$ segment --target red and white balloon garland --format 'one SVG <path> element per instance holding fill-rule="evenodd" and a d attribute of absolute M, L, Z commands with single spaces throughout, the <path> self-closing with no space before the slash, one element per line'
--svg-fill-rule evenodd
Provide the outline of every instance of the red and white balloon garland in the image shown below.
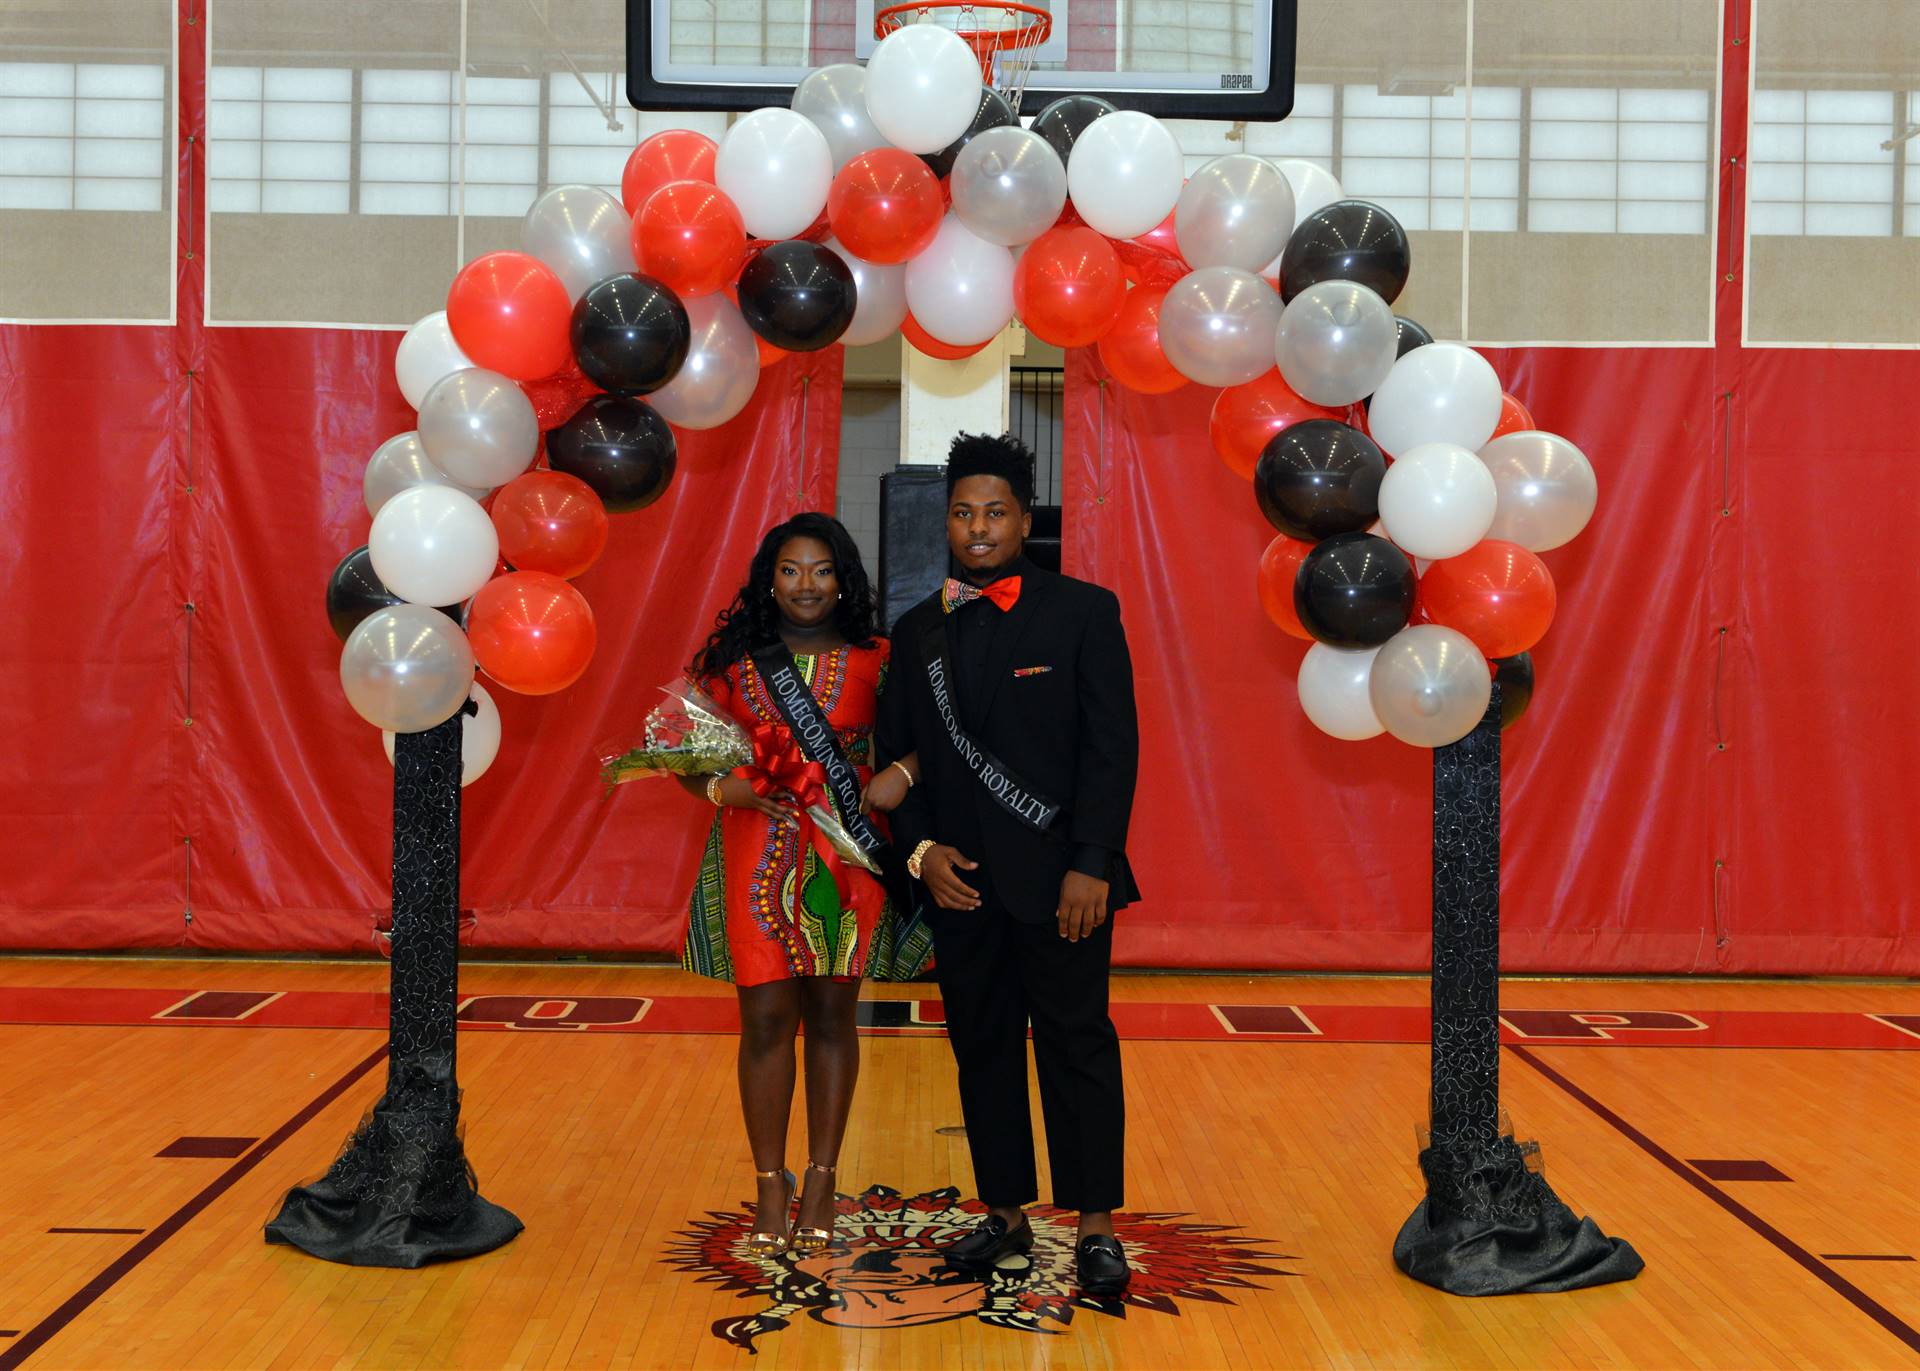
<path fill-rule="evenodd" d="M 388 733 L 433 728 L 479 697 L 465 724 L 469 782 L 498 750 L 498 716 L 473 674 L 526 694 L 553 693 L 579 679 L 594 651 L 593 612 L 571 583 L 605 546 L 608 515 L 652 504 L 673 478 L 676 429 L 713 429 L 742 412 L 764 366 L 792 352 L 877 342 L 899 331 L 924 354 L 957 359 L 981 350 L 1015 319 L 1058 347 L 1094 346 L 1118 383 L 1151 394 L 1195 383 L 1223 388 L 1212 409 L 1212 443 L 1282 533 L 1261 563 L 1261 597 L 1282 629 L 1318 640 L 1300 670 L 1301 703 L 1317 725 L 1342 738 L 1383 731 L 1431 747 L 1464 735 L 1485 711 L 1489 658 L 1525 652 L 1552 616 L 1552 584 L 1534 554 L 1574 536 L 1593 510 L 1593 471 L 1574 446 L 1530 426 L 1501 434 L 1503 396 L 1485 360 L 1391 315 L 1407 269 L 1406 238 L 1384 209 L 1343 198 L 1333 178 L 1311 164 L 1231 153 L 1184 179 L 1180 147 L 1160 121 L 1086 95 L 1057 100 L 1024 129 L 959 36 L 922 23 L 883 38 L 867 66 L 832 65 L 806 77 L 788 109 L 760 109 L 738 120 L 719 143 L 685 129 L 650 136 L 629 157 L 619 199 L 584 185 L 549 190 L 526 215 L 522 251 L 485 253 L 457 273 L 445 308 L 410 328 L 396 356 L 396 378 L 420 422 L 376 451 L 365 474 L 370 540 L 337 568 L 328 596 L 349 701 Z M 1431 558 L 1416 600 L 1411 557 Z"/>

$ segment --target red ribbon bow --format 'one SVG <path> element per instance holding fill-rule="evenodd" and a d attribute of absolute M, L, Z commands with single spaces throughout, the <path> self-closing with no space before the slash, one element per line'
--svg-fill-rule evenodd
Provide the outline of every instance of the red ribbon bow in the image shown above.
<path fill-rule="evenodd" d="M 843 909 L 849 904 L 850 886 L 845 865 L 807 811 L 816 804 L 831 809 L 825 788 L 826 774 L 824 767 L 808 760 L 788 727 L 774 724 L 758 724 L 750 734 L 754 757 L 747 776 L 755 793 L 763 799 L 774 798 L 783 793 L 791 795 L 797 811 L 802 841 L 811 845 L 827 869 L 838 890 Z"/>

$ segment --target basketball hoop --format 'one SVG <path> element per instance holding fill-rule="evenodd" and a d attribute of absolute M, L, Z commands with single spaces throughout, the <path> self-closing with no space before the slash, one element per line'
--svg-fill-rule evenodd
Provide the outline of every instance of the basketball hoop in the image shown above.
<path fill-rule="evenodd" d="M 934 21 L 934 11 L 959 11 L 949 26 L 971 49 L 981 64 L 984 81 L 1004 96 L 1017 112 L 1039 47 L 1049 39 L 1053 28 L 1051 14 L 1037 6 L 1005 0 L 916 0 L 912 3 L 891 5 L 876 12 L 874 29 L 876 38 L 886 38 L 916 17 L 921 22 Z M 997 18 L 997 25 L 979 22 Z"/>

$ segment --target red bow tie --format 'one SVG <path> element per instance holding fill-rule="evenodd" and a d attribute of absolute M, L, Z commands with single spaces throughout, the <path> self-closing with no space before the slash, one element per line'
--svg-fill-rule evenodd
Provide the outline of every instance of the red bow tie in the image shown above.
<path fill-rule="evenodd" d="M 994 582 L 983 588 L 955 579 L 948 579 L 945 583 L 942 596 L 944 612 L 951 613 L 968 603 L 983 598 L 992 602 L 1003 612 L 1010 611 L 1020 598 L 1022 577 L 1015 575 Z"/>

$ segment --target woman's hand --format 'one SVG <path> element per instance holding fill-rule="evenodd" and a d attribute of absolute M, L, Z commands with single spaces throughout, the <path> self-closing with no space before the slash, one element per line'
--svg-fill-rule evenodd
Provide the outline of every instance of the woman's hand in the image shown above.
<path fill-rule="evenodd" d="M 722 780 L 718 790 L 721 804 L 726 807 L 756 810 L 781 825 L 797 829 L 799 825 L 799 814 L 793 803 L 794 798 L 789 792 L 781 791 L 770 797 L 762 797 L 755 791 L 751 782 L 744 777 L 730 776 Z"/>
<path fill-rule="evenodd" d="M 898 766 L 890 766 L 874 775 L 865 788 L 862 800 L 862 813 L 870 813 L 874 811 L 892 812 L 905 801 L 911 784 Z"/>

